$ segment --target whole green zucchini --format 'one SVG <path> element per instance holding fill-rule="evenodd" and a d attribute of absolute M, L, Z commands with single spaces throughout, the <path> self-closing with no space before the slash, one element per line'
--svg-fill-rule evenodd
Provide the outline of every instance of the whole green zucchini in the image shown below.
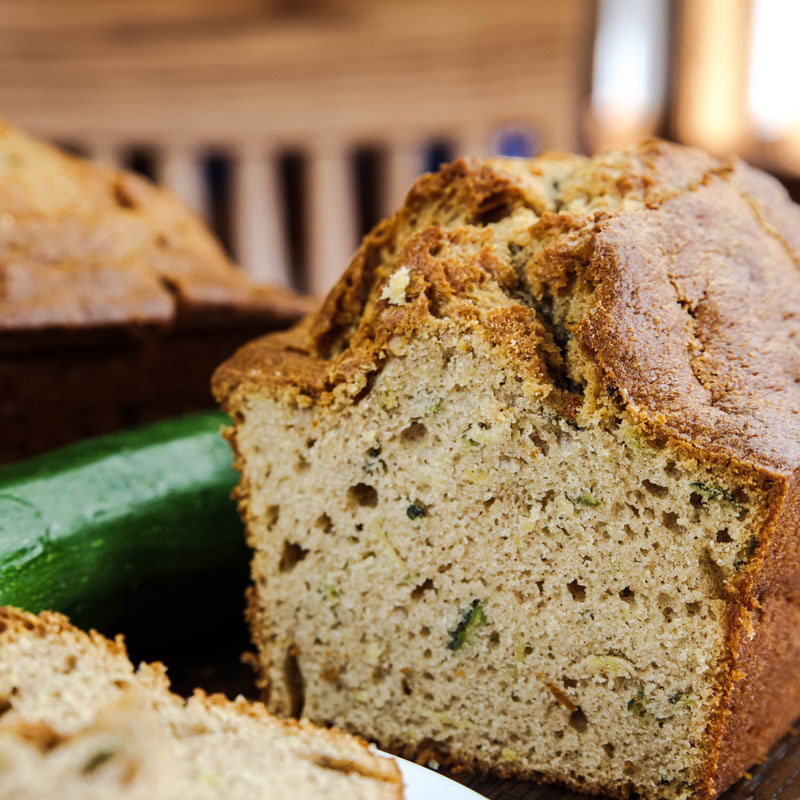
<path fill-rule="evenodd" d="M 242 592 L 247 582 L 248 555 L 240 521 L 230 494 L 237 478 L 228 446 L 219 434 L 227 418 L 218 412 L 204 412 L 82 442 L 23 462 L 0 467 L 0 604 L 12 604 L 35 612 L 47 608 L 68 613 L 76 623 L 112 631 L 136 622 L 151 626 L 170 616 L 164 630 L 185 627 L 179 614 L 202 616 L 221 606 L 236 607 L 237 620 L 241 619 Z"/>

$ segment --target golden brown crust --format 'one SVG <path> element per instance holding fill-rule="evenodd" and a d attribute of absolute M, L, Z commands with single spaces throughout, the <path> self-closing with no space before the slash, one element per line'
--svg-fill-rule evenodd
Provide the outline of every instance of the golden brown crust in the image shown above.
<path fill-rule="evenodd" d="M 796 326 L 786 322 L 800 313 L 800 286 L 795 265 L 780 242 L 763 228 L 747 202 L 719 176 L 692 192 L 666 201 L 657 208 L 626 212 L 599 224 L 588 278 L 595 282 L 596 305 L 574 333 L 591 352 L 628 404 L 650 427 L 691 443 L 696 448 L 784 474 L 791 473 L 800 462 L 800 387 L 800 353 L 794 340 Z"/>
<path fill-rule="evenodd" d="M 78 640 L 103 648 L 116 657 L 128 658 L 123 635 L 119 634 L 111 641 L 94 630 L 83 632 L 73 627 L 65 615 L 52 611 L 44 611 L 37 615 L 11 606 L 0 606 L 0 639 L 10 640 L 33 634 L 40 637 L 55 636 L 66 634 Z"/>
<path fill-rule="evenodd" d="M 711 775 L 710 796 L 716 796 L 741 777 L 749 767 L 765 758 L 774 744 L 789 730 L 800 712 L 800 687 L 797 680 L 797 665 L 800 658 L 800 598 L 796 586 L 785 594 L 779 589 L 761 597 L 755 621 L 756 631 L 752 640 L 744 630 L 734 668 L 733 690 L 724 717 L 717 767 Z"/>
<path fill-rule="evenodd" d="M 215 393 L 222 403 L 241 382 L 310 395 L 325 405 L 337 387 L 380 368 L 380 352 L 390 336 L 406 333 L 438 316 L 474 318 L 484 326 L 519 328 L 520 315 L 538 316 L 522 302 L 511 302 L 489 314 L 475 313 L 475 285 L 489 278 L 511 297 L 517 282 L 504 260 L 491 256 L 492 238 L 484 224 L 527 204 L 539 217 L 531 233 L 545 245 L 526 268 L 533 294 L 574 292 L 578 283 L 590 285 L 590 311 L 572 323 L 571 332 L 599 366 L 630 410 L 655 433 L 678 439 L 721 458 L 787 476 L 800 462 L 800 384 L 800 353 L 794 341 L 800 330 L 800 283 L 796 278 L 797 256 L 785 243 L 799 239 L 791 224 L 800 213 L 765 176 L 744 166 L 730 167 L 683 148 L 650 141 L 627 153 L 615 154 L 597 162 L 567 162 L 574 170 L 557 197 L 539 195 L 503 161 L 459 161 L 417 181 L 399 214 L 380 224 L 368 237 L 321 309 L 293 330 L 251 342 L 220 368 L 214 381 Z M 428 262 L 443 239 L 485 235 L 482 279 L 455 258 L 434 269 Z M 382 261 L 410 268 L 407 302 L 398 309 L 379 296 L 388 272 Z M 424 210 L 450 205 L 466 226 L 444 232 L 435 226 L 413 229 Z M 538 349 L 548 346 L 546 326 L 534 325 L 522 340 Z M 550 162 L 546 158 L 525 164 L 530 176 L 540 175 Z M 397 238 L 409 225 L 413 235 L 405 243 Z"/>
<path fill-rule="evenodd" d="M 787 486 L 785 496 L 774 503 L 775 513 L 762 534 L 765 543 L 739 586 L 737 603 L 733 603 L 728 638 L 732 661 L 713 735 L 712 757 L 707 772 L 707 796 L 712 797 L 723 791 L 741 776 L 748 767 L 765 757 L 774 743 L 784 735 L 800 714 L 800 686 L 797 681 L 797 666 L 800 661 L 800 538 L 796 535 L 800 524 L 800 493 L 796 475 Z"/>
<path fill-rule="evenodd" d="M 273 326 L 288 324 L 310 308 L 308 301 L 285 290 L 257 286 L 235 270 L 205 226 L 169 193 L 128 172 L 92 164 L 34 141 L 5 123 L 0 123 L 0 329 L 6 337 L 45 331 L 154 325 L 222 325 L 238 320 L 270 320 Z"/>
<path fill-rule="evenodd" d="M 364 240 L 347 270 L 326 298 L 321 308 L 284 335 L 264 337 L 246 345 L 217 372 L 213 389 L 221 402 L 244 380 L 295 393 L 315 396 L 322 404 L 330 402 L 333 389 L 363 369 L 376 369 L 375 356 L 394 331 L 387 325 L 400 321 L 390 308 L 388 317 L 382 317 L 389 304 L 376 297 L 386 273 L 379 268 L 388 249 L 399 249 L 398 260 L 415 258 L 423 267 L 440 234 L 434 227 L 409 241 L 397 241 L 404 228 L 415 224 L 416 218 L 427 206 L 461 208 L 466 219 L 477 221 L 483 216 L 502 212 L 514 204 L 529 202 L 543 209 L 545 200 L 535 192 L 535 185 L 511 173 L 503 173 L 474 159 L 461 159 L 432 175 L 425 176 L 412 187 L 404 207 L 392 217 L 380 223 Z M 454 297 L 454 287 L 437 281 L 445 274 L 441 272 L 430 281 L 416 282 L 411 287 L 417 299 L 432 282 L 440 297 Z M 416 307 L 420 322 L 429 317 L 423 296 Z M 402 321 L 407 330 L 413 324 L 408 313 L 402 313 Z"/>
<path fill-rule="evenodd" d="M 401 777 L 397 764 L 393 760 L 382 758 L 373 758 L 367 742 L 359 736 L 347 733 L 335 727 L 322 728 L 306 720 L 277 717 L 270 713 L 263 703 L 250 701 L 240 696 L 233 700 L 220 693 L 208 695 L 201 689 L 195 689 L 193 699 L 209 709 L 217 709 L 223 712 L 249 717 L 279 728 L 286 736 L 296 736 L 311 744 L 318 743 L 328 749 L 334 747 L 339 749 L 336 760 L 330 760 L 324 765 L 344 772 L 353 773 L 375 780 L 392 784 L 401 784 Z M 402 798 L 402 790 L 397 796 Z"/>
<path fill-rule="evenodd" d="M 0 121 L 0 382 L 4 399 L 0 406 L 0 427 L 8 433 L 0 441 L 0 464 L 29 456 L 87 436 L 99 435 L 155 419 L 208 408 L 213 404 L 208 386 L 213 369 L 248 338 L 290 325 L 315 304 L 285 289 L 257 286 L 231 264 L 204 225 L 169 194 L 136 175 L 83 161 L 35 141 Z"/>
<path fill-rule="evenodd" d="M 385 349 L 392 336 L 409 335 L 433 319 L 444 317 L 457 320 L 466 325 L 476 325 L 493 341 L 516 339 L 515 355 L 534 379 L 544 380 L 548 362 L 559 358 L 543 325 L 532 310 L 519 305 L 502 309 L 480 306 L 479 297 L 483 283 L 516 285 L 516 277 L 492 252 L 486 232 L 464 228 L 449 232 L 433 226 L 414 237 L 401 251 L 399 258 L 408 268 L 411 275 L 403 306 L 396 306 L 383 299 L 373 304 L 362 316 L 345 349 L 330 359 L 322 358 L 310 342 L 319 319 L 313 315 L 291 331 L 251 342 L 238 351 L 232 369 L 230 361 L 218 372 L 215 385 L 219 394 L 235 369 L 237 376 L 256 373 L 275 387 L 289 387 L 301 394 L 315 395 L 321 404 L 331 402 L 336 387 L 352 384 L 351 395 L 363 388 L 366 376 L 378 369 L 385 356 Z"/>

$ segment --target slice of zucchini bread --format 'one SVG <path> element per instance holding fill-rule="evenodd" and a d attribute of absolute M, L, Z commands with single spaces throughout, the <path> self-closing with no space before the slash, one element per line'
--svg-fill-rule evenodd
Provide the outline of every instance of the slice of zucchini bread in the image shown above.
<path fill-rule="evenodd" d="M 322 730 L 306 722 L 275 719 L 260 704 L 196 691 L 188 701 L 170 692 L 163 665 L 142 664 L 137 670 L 128 659 L 122 639 L 110 641 L 94 632 L 88 634 L 73 627 L 63 615 L 45 612 L 37 616 L 0 606 L 0 797 L 16 800 L 99 800 L 111 797 L 132 800 L 255 800 L 284 800 L 289 797 L 299 800 L 401 800 L 403 786 L 396 763 L 370 752 L 364 743 L 339 731 Z"/>
<path fill-rule="evenodd" d="M 401 210 L 370 233 L 321 309 L 292 330 L 250 342 L 215 373 L 214 392 L 236 425 L 228 432 L 241 476 L 238 498 L 254 553 L 248 612 L 268 705 L 277 712 L 336 723 L 404 754 L 625 797 L 714 798 L 766 752 L 800 714 L 800 566 L 798 467 L 800 460 L 800 213 L 773 179 L 742 165 L 651 139 L 629 150 L 591 158 L 555 155 L 533 160 L 460 160 L 418 180 Z"/>
<path fill-rule="evenodd" d="M 233 265 L 207 227 L 171 193 L 130 172 L 89 162 L 33 139 L 0 119 L 0 431 L 0 463 L 21 459 L 83 438 L 213 406 L 208 382 L 215 367 L 245 341 L 269 331 L 286 328 L 313 307 L 312 301 L 281 288 L 258 285 Z"/>

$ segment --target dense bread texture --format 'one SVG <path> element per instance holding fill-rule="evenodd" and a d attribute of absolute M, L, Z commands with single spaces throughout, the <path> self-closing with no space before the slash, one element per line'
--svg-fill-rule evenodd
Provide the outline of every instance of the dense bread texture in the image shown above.
<path fill-rule="evenodd" d="M 775 181 L 738 161 L 722 161 L 653 139 L 629 150 L 591 158 L 553 155 L 533 160 L 459 160 L 416 182 L 401 210 L 370 233 L 322 308 L 291 331 L 250 342 L 216 372 L 215 393 L 236 424 L 228 433 L 241 475 L 238 498 L 254 553 L 249 613 L 265 695 L 272 710 L 336 723 L 404 754 L 517 777 L 562 782 L 581 790 L 660 800 L 713 798 L 759 760 L 800 714 L 800 576 L 797 473 L 800 456 L 800 213 Z"/>
<path fill-rule="evenodd" d="M 0 121 L 0 426 L 5 431 L 0 444 L 0 462 L 37 452 L 85 435 L 107 432 L 137 422 L 206 407 L 213 403 L 207 384 L 214 367 L 250 337 L 289 325 L 310 308 L 308 301 L 286 290 L 255 285 L 231 264 L 204 225 L 167 192 L 130 173 L 89 163 L 33 140 Z"/>
<path fill-rule="evenodd" d="M 64 616 L 48 612 L 35 616 L 9 608 L 0 608 L 0 796 L 9 800 L 117 798 L 170 800 L 226 798 L 232 800 L 271 800 L 332 798 L 336 800 L 400 800 L 403 786 L 395 762 L 371 753 L 363 742 L 338 731 L 318 728 L 307 722 L 281 720 L 269 715 L 261 704 L 197 692 L 187 701 L 170 692 L 163 666 L 142 664 L 137 670 L 128 659 L 122 640 L 110 641 L 93 632 L 87 634 L 71 626 Z"/>

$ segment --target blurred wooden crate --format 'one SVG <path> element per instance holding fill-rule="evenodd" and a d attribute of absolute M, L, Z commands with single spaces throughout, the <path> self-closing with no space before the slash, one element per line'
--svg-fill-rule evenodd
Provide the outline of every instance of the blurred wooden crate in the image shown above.
<path fill-rule="evenodd" d="M 0 28 L 0 114 L 37 135 L 68 144 L 99 159 L 118 163 L 133 151 L 149 154 L 155 176 L 207 215 L 211 204 L 205 158 L 212 152 L 229 168 L 230 180 L 225 202 L 232 253 L 255 277 L 324 292 L 343 269 L 361 232 L 354 156 L 365 151 L 373 155 L 378 176 L 369 216 L 381 216 L 398 205 L 414 177 L 424 169 L 426 146 L 439 141 L 445 154 L 488 154 L 495 131 L 511 124 L 532 132 L 536 147 L 575 149 L 590 77 L 594 0 L 379 0 L 225 0 L 5 0 Z M 300 181 L 299 212 L 287 203 L 282 157 L 293 153 Z"/>
<path fill-rule="evenodd" d="M 719 155 L 735 152 L 754 164 L 778 175 L 793 186 L 797 198 L 800 178 L 800 104 L 796 85 L 798 74 L 795 44 L 800 16 L 800 3 L 769 0 L 677 0 L 675 32 L 674 105 L 671 132 L 680 141 L 699 146 Z"/>

